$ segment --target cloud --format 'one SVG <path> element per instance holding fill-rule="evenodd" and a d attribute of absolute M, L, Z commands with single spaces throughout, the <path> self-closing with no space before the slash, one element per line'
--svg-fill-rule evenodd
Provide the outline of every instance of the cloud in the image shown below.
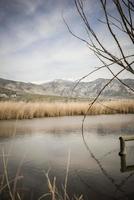
<path fill-rule="evenodd" d="M 62 10 L 64 11 L 64 15 L 66 19 L 71 26 L 71 29 L 77 34 L 85 38 L 85 30 L 80 19 L 74 10 L 73 5 L 70 0 L 66 1 L 56 0 L 57 1 L 51 0 L 47 1 L 41 0 L 23 0 L 25 1 L 18 0 L 6 1 L 1 0 L 0 5 L 1 6 L 3 1 L 4 10 L 0 17 L 0 24 L 2 28 L 0 31 L 0 72 L 1 76 L 11 79 L 36 82 L 44 81 L 59 78 L 76 79 L 84 75 L 90 71 L 95 67 L 99 66 L 100 63 L 93 54 L 86 46 L 86 45 L 72 36 L 68 31 L 62 19 L 61 14 Z M 95 29 L 107 47 L 112 51 L 118 53 L 115 45 L 111 46 L 111 40 L 104 31 L 104 26 L 95 21 L 96 23 Z M 91 17 L 97 5 L 94 5 L 94 1 L 89 1 L 90 5 L 89 7 L 89 17 Z M 109 73 L 103 71 L 93 76 L 90 79 L 94 79 L 98 77 L 105 77 L 109 75 Z M 122 35 L 121 38 L 123 45 L 127 45 L 127 39 Z M 100 13 L 100 10 L 97 11 L 96 19 Z M 95 20 L 91 18 L 91 24 Z M 8 6 L 6 8 L 6 2 Z"/>
<path fill-rule="evenodd" d="M 3 56 L 3 70 L 10 71 L 12 75 L 13 74 L 16 74 L 16 78 L 22 78 L 23 75 L 26 82 L 28 76 L 32 81 L 39 79 L 38 73 L 41 72 L 42 76 L 46 79 L 62 78 L 61 74 L 62 75 L 67 76 L 68 79 L 70 75 L 76 79 L 80 74 L 84 74 L 87 72 L 87 68 L 89 64 L 89 60 L 91 64 L 91 55 L 90 55 L 88 50 L 83 43 L 79 43 L 76 39 L 75 41 L 74 38 L 70 39 L 70 35 L 67 36 L 62 38 L 63 39 L 58 40 L 53 43 L 53 41 L 48 41 L 46 45 L 41 45 L 37 44 L 36 47 L 33 48 L 23 52 L 8 56 L 8 61 L 5 55 L 5 62 Z"/>
<path fill-rule="evenodd" d="M 43 39 L 51 38 L 55 33 L 56 35 L 56 30 L 60 30 L 61 22 L 60 23 L 60 24 L 56 22 L 57 17 L 57 13 L 55 13 L 51 16 L 43 15 L 43 14 L 36 16 L 33 17 L 32 21 L 29 21 L 23 22 L 14 26 L 11 24 L 8 25 L 7 32 L 4 32 L 6 33 L 0 36 L 2 36 L 0 40 L 1 46 L 0 54 L 6 54 L 11 53 L 15 51 L 20 50 L 29 46 L 33 43 L 34 43 Z"/>

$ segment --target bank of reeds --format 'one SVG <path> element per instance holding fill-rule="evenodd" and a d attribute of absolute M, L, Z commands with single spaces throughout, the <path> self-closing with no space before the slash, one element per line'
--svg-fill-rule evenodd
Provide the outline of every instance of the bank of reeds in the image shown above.
<path fill-rule="evenodd" d="M 70 102 L 64 103 L 56 102 L 58 103 L 36 102 L 27 102 L 29 103 L 23 102 L 12 102 L 7 101 L 9 102 L 0 102 L 0 120 L 21 119 L 28 119 L 46 117 L 68 116 L 83 115 L 87 112 L 90 102 Z M 134 101 L 132 100 L 119 100 L 117 101 L 97 102 L 92 107 L 87 114 L 88 115 L 112 114 L 118 114 L 116 113 L 123 114 L 134 113 Z"/>

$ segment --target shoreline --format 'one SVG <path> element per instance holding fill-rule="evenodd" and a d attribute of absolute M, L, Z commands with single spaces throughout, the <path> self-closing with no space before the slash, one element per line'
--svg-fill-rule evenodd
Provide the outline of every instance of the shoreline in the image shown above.
<path fill-rule="evenodd" d="M 116 100 L 112 101 L 96 102 L 88 112 L 87 111 L 89 107 L 90 102 L 49 102 L 23 102 L 5 101 L 1 101 L 0 104 L 0 120 L 4 120 L 19 119 L 17 120 L 25 119 L 42 118 L 47 117 L 51 117 L 72 116 L 81 116 L 86 114 L 89 115 L 101 115 L 106 114 L 104 115 L 111 114 L 134 114 L 134 101 L 132 100 Z"/>

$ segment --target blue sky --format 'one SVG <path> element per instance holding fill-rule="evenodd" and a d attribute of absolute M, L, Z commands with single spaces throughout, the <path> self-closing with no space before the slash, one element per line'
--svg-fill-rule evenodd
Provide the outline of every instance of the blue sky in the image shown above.
<path fill-rule="evenodd" d="M 0 0 L 0 77 L 20 81 L 41 83 L 55 79 L 62 79 L 75 80 L 88 73 L 101 64 L 100 63 L 91 51 L 90 52 L 86 45 L 72 36 L 68 31 L 61 16 L 63 11 L 65 17 L 73 32 L 86 38 L 85 32 L 81 21 L 75 8 L 73 0 Z M 99 33 L 106 45 L 111 49 L 116 50 L 111 44 L 111 40 L 104 31 L 105 31 L 104 26 L 98 22 L 98 18 L 103 17 L 97 0 L 85 0 L 86 8 L 90 21 L 97 33 Z M 89 81 L 101 77 L 110 78 L 110 74 L 106 71 L 103 70 L 86 79 Z M 123 73 L 122 78 L 132 77 L 129 73 Z M 127 42 L 123 36 L 124 45 L 127 46 Z"/>

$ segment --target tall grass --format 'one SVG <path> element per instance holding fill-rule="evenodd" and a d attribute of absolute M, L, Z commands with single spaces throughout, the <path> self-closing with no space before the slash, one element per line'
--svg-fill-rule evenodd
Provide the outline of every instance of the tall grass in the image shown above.
<path fill-rule="evenodd" d="M 27 102 L 29 103 L 23 102 L 16 102 L 9 101 L 5 102 L 0 102 L 0 120 L 21 119 L 28 119 L 44 117 L 51 117 L 64 116 L 83 115 L 87 112 L 90 102 L 70 102 L 64 103 L 56 102 L 58 103 L 38 102 Z M 115 101 L 99 102 L 94 104 L 87 114 L 89 115 L 110 114 L 123 113 L 125 114 L 130 113 L 134 113 L 134 101 L 132 100 L 117 100 L 119 101 Z"/>

